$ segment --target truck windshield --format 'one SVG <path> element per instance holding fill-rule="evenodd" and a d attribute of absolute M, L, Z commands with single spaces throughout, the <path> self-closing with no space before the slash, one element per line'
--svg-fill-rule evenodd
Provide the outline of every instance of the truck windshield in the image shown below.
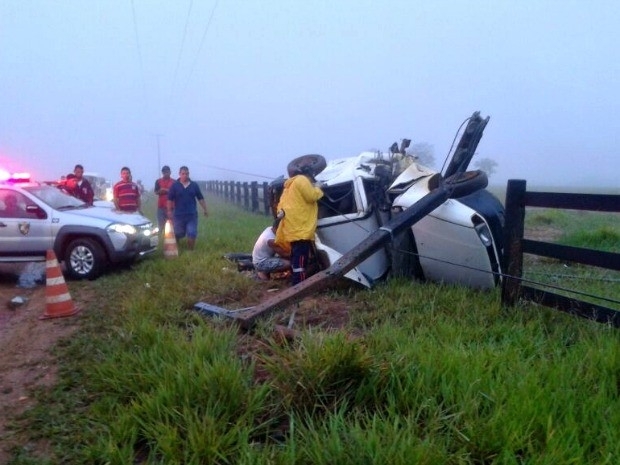
<path fill-rule="evenodd" d="M 65 193 L 57 188 L 46 185 L 39 185 L 37 186 L 32 186 L 24 187 L 25 190 L 45 203 L 55 209 L 78 208 L 86 207 L 86 204 L 82 201 Z"/>

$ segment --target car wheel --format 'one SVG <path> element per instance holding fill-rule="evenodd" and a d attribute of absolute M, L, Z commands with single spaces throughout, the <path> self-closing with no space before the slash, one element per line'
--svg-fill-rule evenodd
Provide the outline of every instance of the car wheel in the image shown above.
<path fill-rule="evenodd" d="M 297 174 L 310 174 L 314 177 L 324 170 L 327 164 L 326 160 L 322 155 L 314 154 L 308 154 L 296 158 L 289 163 L 287 167 L 287 170 L 290 177 Z"/>
<path fill-rule="evenodd" d="M 87 279 L 91 280 L 97 278 L 103 271 L 105 264 L 105 254 L 99 243 L 92 239 L 86 238 L 72 240 L 65 252 L 65 265 L 68 275 L 74 279 Z"/>
<path fill-rule="evenodd" d="M 451 190 L 450 194 L 450 198 L 456 198 L 463 197 L 488 186 L 488 178 L 485 172 L 478 170 L 473 171 L 468 171 L 461 173 L 457 173 L 448 177 L 444 181 L 447 188 Z"/>

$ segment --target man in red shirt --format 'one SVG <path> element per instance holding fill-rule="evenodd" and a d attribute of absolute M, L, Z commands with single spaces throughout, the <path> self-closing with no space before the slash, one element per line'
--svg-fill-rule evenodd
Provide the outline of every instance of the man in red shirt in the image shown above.
<path fill-rule="evenodd" d="M 158 195 L 157 210 L 157 217 L 160 234 L 164 234 L 165 225 L 167 218 L 167 204 L 168 192 L 174 181 L 171 177 L 171 170 L 169 166 L 166 165 L 162 167 L 162 177 L 155 181 L 154 193 Z"/>
<path fill-rule="evenodd" d="M 131 170 L 127 167 L 123 167 L 121 170 L 121 180 L 114 185 L 113 190 L 113 201 L 117 210 L 128 212 L 140 212 L 141 206 L 140 192 L 139 187 L 135 183 L 131 181 Z"/>

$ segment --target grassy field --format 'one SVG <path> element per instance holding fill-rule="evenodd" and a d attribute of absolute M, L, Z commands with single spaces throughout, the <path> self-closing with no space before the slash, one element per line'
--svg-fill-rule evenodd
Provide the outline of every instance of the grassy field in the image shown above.
<path fill-rule="evenodd" d="M 94 295 L 78 334 L 55 348 L 63 362 L 59 383 L 52 392 L 37 392 L 39 406 L 28 412 L 19 426 L 32 438 L 50 440 L 55 454 L 47 458 L 32 457 L 27 448 L 16 450 L 13 464 L 412 464 L 614 464 L 620 462 L 620 335 L 619 330 L 530 304 L 507 309 L 500 306 L 499 291 L 477 292 L 464 288 L 393 280 L 369 290 L 341 286 L 326 293 L 329 300 L 344 305 L 350 315 L 345 327 L 335 332 L 319 325 L 301 327 L 301 337 L 290 343 L 275 337 L 272 330 L 277 314 L 261 322 L 252 333 L 244 333 L 229 321 L 203 317 L 191 308 L 199 300 L 231 308 L 251 307 L 264 293 L 264 286 L 236 271 L 222 256 L 228 252 L 249 251 L 257 234 L 270 222 L 267 217 L 249 214 L 210 198 L 210 218 L 202 221 L 196 251 L 189 252 L 180 245 L 180 258 L 166 261 L 161 254 L 92 282 L 70 283 L 73 296 Z M 554 217 L 555 213 L 539 212 L 539 216 L 527 219 L 530 225 L 551 228 L 564 220 L 558 240 L 589 243 L 589 239 L 573 237 L 569 220 Z M 620 235 L 612 219 L 609 247 L 618 251 Z M 591 291 L 618 292 L 618 282 L 589 287 Z"/>

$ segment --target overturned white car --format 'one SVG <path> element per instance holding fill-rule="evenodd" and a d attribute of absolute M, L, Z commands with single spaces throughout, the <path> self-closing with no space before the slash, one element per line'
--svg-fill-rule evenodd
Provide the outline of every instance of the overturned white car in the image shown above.
<path fill-rule="evenodd" d="M 342 275 L 368 287 L 391 274 L 489 289 L 499 283 L 501 274 L 500 263 L 502 248 L 504 210 L 500 201 L 485 189 L 488 183 L 487 175 L 481 171 L 466 171 L 488 121 L 475 112 L 469 119 L 450 161 L 443 173 L 438 173 L 407 160 L 405 152 L 408 142 L 399 149 L 394 143 L 389 153 L 367 152 L 355 157 L 327 162 L 321 155 L 308 155 L 296 158 L 288 166 L 288 174 L 304 173 L 320 184 L 326 196 L 320 200 L 316 238 L 317 260 L 320 270 L 305 280 L 252 307 L 239 310 L 230 310 L 204 302 L 196 302 L 194 308 L 204 314 L 231 318 L 247 329 L 251 328 L 258 318 L 319 291 Z M 285 180 L 280 178 L 271 184 L 270 201 L 274 217 Z"/>
<path fill-rule="evenodd" d="M 407 141 L 399 149 L 395 143 L 389 152 L 363 152 L 359 156 L 334 160 L 327 162 L 319 155 L 308 155 L 294 159 L 288 167 L 313 176 L 320 183 L 325 195 L 320 201 L 316 242 L 322 268 L 330 267 L 344 254 L 353 251 L 373 232 L 383 228 L 441 185 L 450 186 L 449 198 L 389 241 L 344 275 L 368 287 L 389 275 L 410 276 L 416 279 L 461 284 L 477 288 L 492 288 L 500 281 L 500 261 L 503 238 L 504 209 L 500 201 L 486 189 L 489 180 L 483 171 L 466 171 L 489 118 L 482 119 L 476 111 L 469 120 L 443 174 L 420 165 L 406 155 Z M 275 200 L 279 197 L 283 183 L 282 179 L 271 184 Z"/>

